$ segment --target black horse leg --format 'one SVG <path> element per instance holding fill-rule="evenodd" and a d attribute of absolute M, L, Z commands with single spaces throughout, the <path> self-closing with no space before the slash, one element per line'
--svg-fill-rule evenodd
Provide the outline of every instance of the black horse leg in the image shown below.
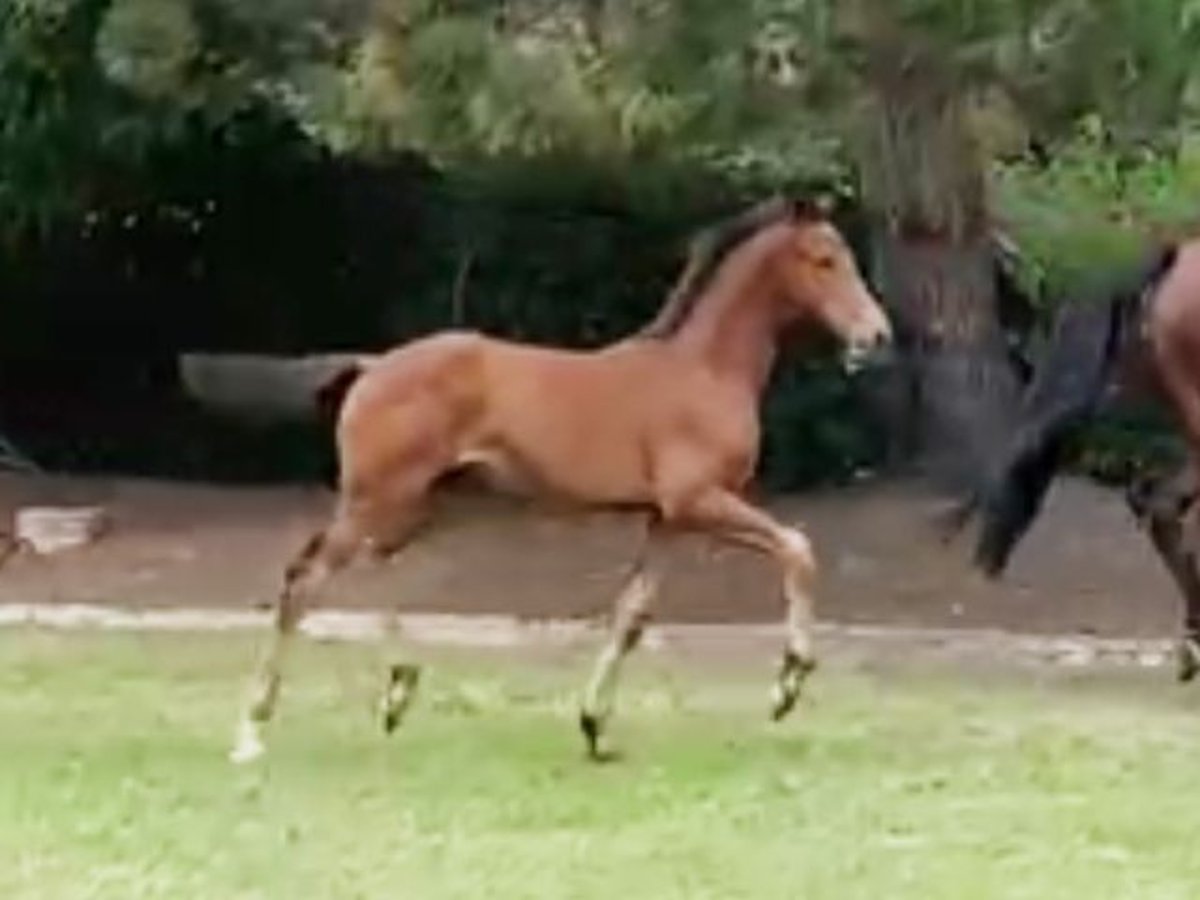
<path fill-rule="evenodd" d="M 1197 564 L 1194 518 L 1200 510 L 1196 503 L 1200 490 L 1195 471 L 1190 467 L 1182 467 L 1163 476 L 1143 480 L 1131 486 L 1127 494 L 1127 502 L 1133 513 L 1145 527 L 1156 551 L 1183 596 L 1184 602 L 1183 632 L 1178 648 L 1178 676 L 1181 681 L 1192 681 L 1200 672 L 1200 568 Z"/>

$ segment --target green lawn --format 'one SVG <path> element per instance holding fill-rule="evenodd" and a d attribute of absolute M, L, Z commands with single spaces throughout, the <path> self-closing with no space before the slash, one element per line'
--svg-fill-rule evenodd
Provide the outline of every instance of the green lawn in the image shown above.
<path fill-rule="evenodd" d="M 250 637 L 111 636 L 0 632 L 0 898 L 410 898 L 616 898 L 804 898 L 954 898 L 1179 898 L 1200 897 L 1200 700 L 1161 675 L 1039 685 L 1025 679 L 820 671 L 814 702 L 782 727 L 765 723 L 767 660 L 755 671 L 730 665 L 722 678 L 639 658 L 615 735 L 628 755 L 619 765 L 585 764 L 574 730 L 573 691 L 588 663 L 584 657 L 532 666 L 501 655 L 441 660 L 403 732 L 386 742 L 370 722 L 372 652 L 359 646 L 306 646 L 296 659 L 268 763 L 236 771 L 223 758 L 253 645 Z"/>

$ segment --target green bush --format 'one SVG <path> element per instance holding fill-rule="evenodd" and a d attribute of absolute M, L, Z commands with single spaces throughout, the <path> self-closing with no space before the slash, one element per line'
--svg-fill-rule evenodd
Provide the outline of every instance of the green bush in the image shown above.
<path fill-rule="evenodd" d="M 1137 262 L 1155 240 L 1180 236 L 1199 223 L 1197 204 L 1200 193 L 1200 133 L 1185 134 L 1175 154 L 1146 151 L 1132 158 L 1116 156 L 1094 130 L 1084 130 L 1072 141 L 1055 149 L 1053 157 L 1043 164 L 1026 160 L 997 167 L 994 180 L 1000 216 L 1024 250 L 1024 268 L 1020 275 L 1026 289 L 1038 300 L 1043 324 L 1047 324 L 1063 303 L 1078 302 L 1080 285 Z M 1077 469 L 1103 481 L 1123 481 L 1130 473 L 1167 465 L 1180 456 L 1180 441 L 1168 416 L 1144 398 L 1128 400 L 1101 415 L 1082 436 Z"/>
<path fill-rule="evenodd" d="M 1156 236 L 1174 234 L 1200 223 L 1196 202 L 1200 195 L 1200 133 L 1185 135 L 1176 154 L 1168 155 L 1147 151 L 1135 158 L 1120 158 L 1095 133 L 1084 130 L 1072 141 L 1055 148 L 1052 158 L 1046 162 L 1023 160 L 996 165 L 994 174 L 995 198 L 1001 223 L 1012 231 L 1026 255 L 1026 267 L 1022 274 L 1027 288 L 1050 308 L 1065 298 L 1081 280 L 1134 261 Z"/>

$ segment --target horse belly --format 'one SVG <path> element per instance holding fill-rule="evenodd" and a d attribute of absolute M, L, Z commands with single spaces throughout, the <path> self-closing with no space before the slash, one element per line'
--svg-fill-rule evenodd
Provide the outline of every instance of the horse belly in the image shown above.
<path fill-rule="evenodd" d="M 507 419 L 499 443 L 503 450 L 503 469 L 520 474 L 520 479 L 544 492 L 581 502 L 616 504 L 644 502 L 650 498 L 649 480 L 643 448 L 645 431 L 636 398 L 622 404 L 573 390 L 542 394 L 538 402 L 513 411 Z"/>
<path fill-rule="evenodd" d="M 533 474 L 510 453 L 501 448 L 473 448 L 461 452 L 455 461 L 455 468 L 468 470 L 479 476 L 486 485 L 496 491 L 521 496 L 530 496 L 539 493 L 541 488 Z"/>

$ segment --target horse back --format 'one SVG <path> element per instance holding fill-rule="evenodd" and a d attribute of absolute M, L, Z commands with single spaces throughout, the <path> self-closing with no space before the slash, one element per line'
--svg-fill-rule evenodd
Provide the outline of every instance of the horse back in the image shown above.
<path fill-rule="evenodd" d="M 535 476 L 557 492 L 615 502 L 643 502 L 653 497 L 665 457 L 685 454 L 702 470 L 746 469 L 741 460 L 755 455 L 758 434 L 755 401 L 719 381 L 706 367 L 660 343 L 632 341 L 595 351 L 577 352 L 496 344 L 486 358 L 487 420 L 483 438 L 501 446 Z"/>
<path fill-rule="evenodd" d="M 687 453 L 690 465 L 702 469 L 747 471 L 756 450 L 758 433 L 754 402 L 723 384 L 709 370 L 658 342 L 629 342 L 587 352 L 516 343 L 471 333 L 444 333 L 405 345 L 373 361 L 348 392 L 338 433 L 343 468 L 368 473 L 414 470 L 430 476 L 469 463 L 494 468 L 509 482 L 534 484 L 551 493 L 598 502 L 637 503 L 653 498 L 656 469 L 667 455 Z"/>

